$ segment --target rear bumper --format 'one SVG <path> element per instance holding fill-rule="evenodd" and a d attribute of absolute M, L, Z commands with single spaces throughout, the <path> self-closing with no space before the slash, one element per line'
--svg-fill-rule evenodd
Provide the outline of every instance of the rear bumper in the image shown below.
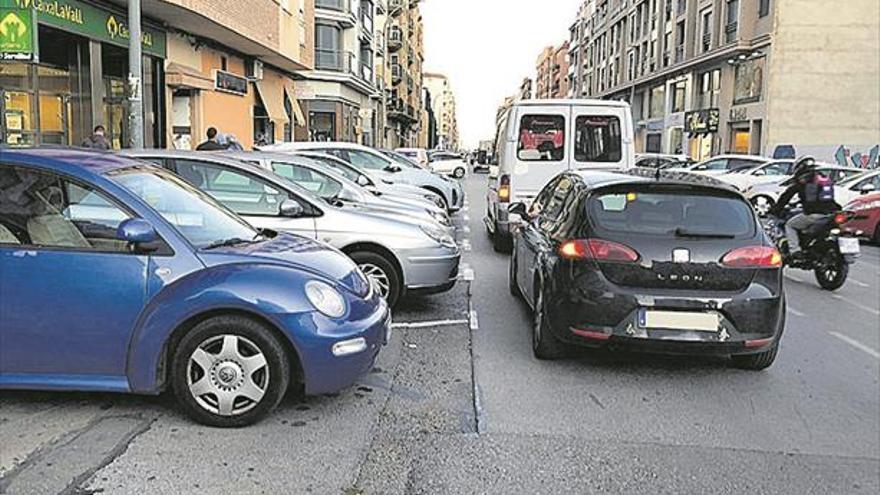
<path fill-rule="evenodd" d="M 434 248 L 409 250 L 399 253 L 402 265 L 405 285 L 407 292 L 436 293 L 450 290 L 454 285 L 457 279 L 461 254 L 458 248 L 438 247 Z"/>

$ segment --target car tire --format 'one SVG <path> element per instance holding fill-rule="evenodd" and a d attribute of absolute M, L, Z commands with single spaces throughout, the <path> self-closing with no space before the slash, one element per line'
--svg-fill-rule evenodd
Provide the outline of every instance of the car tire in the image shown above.
<path fill-rule="evenodd" d="M 538 286 L 535 290 L 535 297 L 534 314 L 532 330 L 532 344 L 533 354 L 537 359 L 544 360 L 554 360 L 566 357 L 567 353 L 566 347 L 553 335 L 550 323 L 546 317 L 546 305 L 544 299 L 542 287 Z"/>
<path fill-rule="evenodd" d="M 880 246 L 880 222 L 877 222 L 879 223 L 875 226 L 874 231 L 872 237 L 872 243 L 876 246 Z"/>
<path fill-rule="evenodd" d="M 460 179 L 464 177 L 466 172 L 464 168 L 462 167 L 457 167 L 453 172 L 453 177 L 457 179 Z"/>
<path fill-rule="evenodd" d="M 765 351 L 759 353 L 746 355 L 735 355 L 731 357 L 734 366 L 741 369 L 757 371 L 763 370 L 771 366 L 774 362 L 778 353 L 779 341 L 777 340 L 771 347 Z"/>
<path fill-rule="evenodd" d="M 821 288 L 828 291 L 835 291 L 842 287 L 845 283 L 848 277 L 849 266 L 840 253 L 834 248 L 828 248 L 823 258 L 823 263 L 814 269 L 814 275 Z"/>
<path fill-rule="evenodd" d="M 250 318 L 234 315 L 212 317 L 198 324 L 186 333 L 172 351 L 171 364 L 171 385 L 178 402 L 185 413 L 199 423 L 217 427 L 243 427 L 257 422 L 276 407 L 285 395 L 291 378 L 290 362 L 284 347 L 268 327 Z M 255 401 L 253 395 L 260 395 Z"/>
<path fill-rule="evenodd" d="M 491 234 L 491 238 L 494 251 L 498 253 L 506 254 L 512 252 L 512 245 L 511 238 L 500 233 L 500 230 L 496 222 L 495 227 L 495 231 Z"/>
<path fill-rule="evenodd" d="M 367 251 L 357 251 L 349 255 L 358 267 L 363 271 L 370 281 L 378 283 L 383 296 L 388 304 L 392 309 L 399 301 L 403 291 L 402 286 L 402 276 L 390 261 L 383 256 L 373 252 Z"/>

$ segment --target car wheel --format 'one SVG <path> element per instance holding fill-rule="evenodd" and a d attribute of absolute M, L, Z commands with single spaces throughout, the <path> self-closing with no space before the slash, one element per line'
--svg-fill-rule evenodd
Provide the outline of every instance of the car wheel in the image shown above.
<path fill-rule="evenodd" d="M 459 167 L 455 169 L 453 173 L 453 177 L 459 179 L 463 178 L 465 175 L 465 170 L 463 167 Z"/>
<path fill-rule="evenodd" d="M 875 226 L 872 238 L 872 243 L 875 245 L 880 246 L 880 222 L 877 222 L 879 223 Z"/>
<path fill-rule="evenodd" d="M 777 342 L 773 344 L 771 348 L 759 353 L 746 355 L 737 355 L 731 356 L 732 362 L 737 368 L 756 371 L 765 369 L 771 366 L 775 360 L 778 352 L 779 343 L 777 339 Z"/>
<path fill-rule="evenodd" d="M 538 286 L 535 292 L 534 316 L 532 336 L 532 343 L 533 353 L 536 358 L 543 360 L 550 360 L 559 359 L 566 356 L 566 350 L 563 344 L 553 335 L 550 327 L 550 323 L 546 316 L 546 311 L 542 287 Z"/>
<path fill-rule="evenodd" d="M 392 263 L 382 256 L 372 252 L 363 251 L 352 253 L 350 257 L 364 273 L 383 298 L 387 301 L 389 307 L 394 307 L 397 303 L 402 293 L 401 282 L 402 278 Z"/>
<path fill-rule="evenodd" d="M 751 199 L 751 203 L 756 212 L 762 217 L 767 215 L 769 211 L 774 205 L 775 203 L 771 197 L 761 195 L 755 197 Z"/>
<path fill-rule="evenodd" d="M 182 408 L 190 417 L 203 424 L 220 427 L 242 427 L 256 422 L 277 406 L 287 390 L 291 374 L 289 360 L 282 345 L 267 327 L 249 318 L 238 316 L 217 316 L 201 322 L 185 334 L 173 351 L 171 374 L 172 388 Z"/>
<path fill-rule="evenodd" d="M 504 254 L 512 252 L 512 246 L 511 237 L 503 235 L 500 231 L 499 227 L 496 222 L 494 232 L 490 233 L 493 247 L 494 251 L 500 253 Z"/>

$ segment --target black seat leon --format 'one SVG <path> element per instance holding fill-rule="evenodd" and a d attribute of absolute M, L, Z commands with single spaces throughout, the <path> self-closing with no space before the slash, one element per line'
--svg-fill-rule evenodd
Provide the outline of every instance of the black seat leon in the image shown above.
<path fill-rule="evenodd" d="M 774 362 L 785 323 L 785 306 L 781 256 L 765 234 L 747 200 L 734 189 L 710 177 L 672 171 L 634 170 L 626 172 L 576 171 L 562 173 L 549 182 L 531 205 L 515 204 L 509 210 L 523 218 L 515 234 L 509 274 L 511 293 L 523 297 L 534 312 L 532 347 L 536 357 L 543 359 L 563 357 L 572 346 L 609 347 L 660 353 L 730 355 L 734 364 L 745 369 L 765 369 Z"/>

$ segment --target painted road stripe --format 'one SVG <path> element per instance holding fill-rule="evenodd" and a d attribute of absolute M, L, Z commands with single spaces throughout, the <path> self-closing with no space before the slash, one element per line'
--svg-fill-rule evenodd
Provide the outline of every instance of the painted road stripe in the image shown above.
<path fill-rule="evenodd" d="M 852 346 L 869 354 L 875 358 L 880 359 L 880 352 L 877 351 L 847 336 L 836 332 L 829 332 L 829 334 L 851 345 Z"/>
<path fill-rule="evenodd" d="M 399 329 L 415 329 L 430 328 L 442 326 L 451 326 L 469 324 L 471 320 L 464 319 L 459 320 L 442 320 L 418 322 L 398 322 L 392 324 L 392 328 Z"/>
<path fill-rule="evenodd" d="M 479 330 L 479 326 L 478 317 L 476 310 L 471 310 L 469 316 L 469 320 L 470 330 L 475 331 Z"/>
<path fill-rule="evenodd" d="M 868 288 L 871 286 L 870 285 L 860 281 L 854 279 L 850 277 L 848 280 L 858 286 L 864 288 Z"/>
<path fill-rule="evenodd" d="M 880 317 L 880 309 L 870 307 L 854 302 L 847 298 L 838 294 L 832 294 L 832 298 L 845 302 L 849 304 L 854 307 L 858 308 L 875 315 Z"/>
<path fill-rule="evenodd" d="M 793 315 L 799 317 L 806 317 L 805 313 L 801 312 L 790 306 L 788 306 L 787 311 Z"/>

